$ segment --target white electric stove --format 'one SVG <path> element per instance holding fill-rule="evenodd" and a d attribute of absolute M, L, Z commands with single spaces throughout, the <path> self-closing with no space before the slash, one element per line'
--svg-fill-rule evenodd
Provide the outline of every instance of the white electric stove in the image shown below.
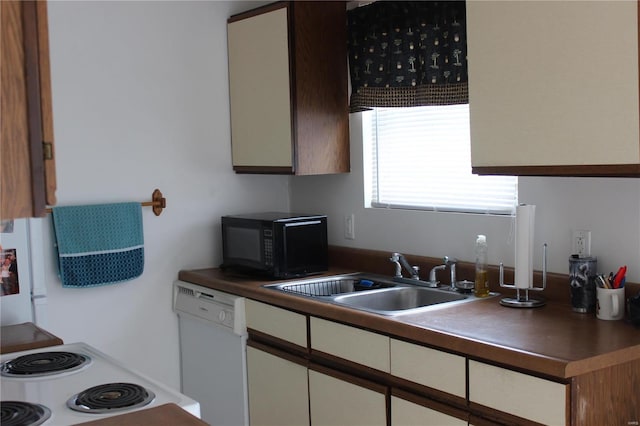
<path fill-rule="evenodd" d="M 84 343 L 73 343 L 1 355 L 0 375 L 2 408 L 0 423 L 4 426 L 15 425 L 70 425 L 155 407 L 168 403 L 174 403 L 196 417 L 200 418 L 200 403 L 154 380 L 126 367 L 119 361 Z M 27 420 L 18 423 L 17 416 L 26 416 Z"/>

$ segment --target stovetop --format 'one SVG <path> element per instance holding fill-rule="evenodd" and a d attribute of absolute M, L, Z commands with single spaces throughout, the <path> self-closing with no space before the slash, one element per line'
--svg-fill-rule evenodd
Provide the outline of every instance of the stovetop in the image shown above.
<path fill-rule="evenodd" d="M 27 362 L 27 375 L 23 377 L 3 374 L 0 379 L 2 401 L 19 401 L 42 405 L 51 411 L 51 416 L 42 425 L 65 425 L 85 422 L 153 407 L 168 403 L 175 403 L 196 417 L 200 417 L 200 406 L 198 402 L 152 379 L 125 366 L 123 362 L 115 359 L 85 343 L 80 342 L 1 355 L 0 360 L 3 365 L 22 356 L 37 354 L 34 361 Z M 31 376 L 31 369 L 38 370 L 41 365 L 51 363 L 52 359 L 62 357 L 66 363 L 70 354 L 77 354 L 89 361 L 66 371 L 38 376 Z M 124 409 L 112 409 L 102 404 L 111 400 L 127 400 L 141 398 L 140 404 L 129 406 Z M 96 413 L 83 412 L 84 401 L 95 401 L 99 406 Z M 54 356 L 40 356 L 49 352 Z M 92 389 L 100 385 L 99 389 Z"/>

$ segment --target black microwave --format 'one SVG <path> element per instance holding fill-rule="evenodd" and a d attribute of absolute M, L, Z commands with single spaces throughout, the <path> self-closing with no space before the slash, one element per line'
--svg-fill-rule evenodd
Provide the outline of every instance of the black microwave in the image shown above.
<path fill-rule="evenodd" d="M 241 215 L 225 216 L 221 217 L 223 258 L 222 269 L 232 269 L 242 272 L 259 274 L 272 278 L 286 278 L 299 277 L 328 271 L 327 217 L 323 215 L 305 215 L 274 212 Z"/>

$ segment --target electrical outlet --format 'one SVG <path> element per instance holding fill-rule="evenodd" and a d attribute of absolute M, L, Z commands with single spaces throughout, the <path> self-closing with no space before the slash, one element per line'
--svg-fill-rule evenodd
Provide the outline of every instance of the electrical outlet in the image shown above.
<path fill-rule="evenodd" d="M 349 239 L 354 240 L 355 238 L 355 226 L 354 222 L 355 222 L 354 214 L 348 214 L 350 215 L 345 215 L 344 222 L 344 235 L 346 239 Z"/>
<path fill-rule="evenodd" d="M 572 254 L 576 254 L 580 257 L 589 257 L 591 254 L 591 231 L 585 230 L 574 230 L 572 236 Z"/>

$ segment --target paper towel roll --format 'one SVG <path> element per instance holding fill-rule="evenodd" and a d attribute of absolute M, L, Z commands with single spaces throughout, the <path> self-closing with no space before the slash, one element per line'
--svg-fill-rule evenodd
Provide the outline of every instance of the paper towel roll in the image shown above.
<path fill-rule="evenodd" d="M 516 212 L 515 260 L 514 283 L 515 287 L 523 289 L 532 287 L 533 279 L 533 259 L 534 237 L 535 213 L 535 205 L 530 205 L 522 204 L 517 207 Z"/>

